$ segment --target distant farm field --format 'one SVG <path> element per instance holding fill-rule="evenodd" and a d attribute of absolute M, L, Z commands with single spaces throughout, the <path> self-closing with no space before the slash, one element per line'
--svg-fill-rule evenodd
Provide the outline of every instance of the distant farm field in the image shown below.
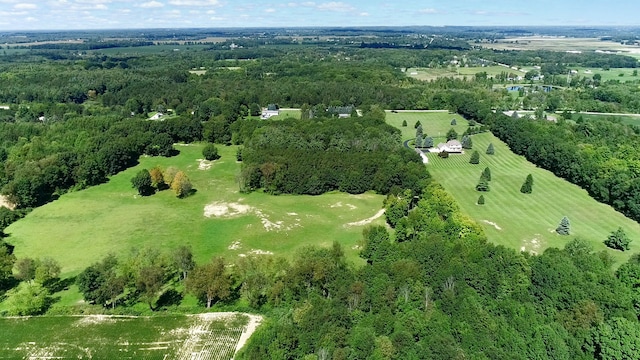
<path fill-rule="evenodd" d="M 503 72 L 511 73 L 515 73 L 520 75 L 524 75 L 524 72 L 511 69 L 501 66 L 489 66 L 485 67 L 463 67 L 455 68 L 457 67 L 439 68 L 410 68 L 406 69 L 406 75 L 421 80 L 434 80 L 438 78 L 445 77 L 464 78 L 462 77 L 473 78 L 477 73 L 486 72 L 488 77 L 493 77 Z"/>
<path fill-rule="evenodd" d="M 259 322 L 260 317 L 228 313 L 210 313 L 195 315 L 177 315 L 142 317 L 92 315 L 86 316 L 60 316 L 0 318 L 0 359 L 85 359 L 89 358 L 102 359 L 182 359 L 225 360 L 232 359 L 237 349 L 242 346 Z"/>
<path fill-rule="evenodd" d="M 579 237 L 589 241 L 597 251 L 607 250 L 619 263 L 640 250 L 640 225 L 619 213 L 609 206 L 600 203 L 590 197 L 586 191 L 528 162 L 524 157 L 516 155 L 505 144 L 490 133 L 472 135 L 473 149 L 480 153 L 480 165 L 471 165 L 469 161 L 472 151 L 442 159 L 434 153 L 428 155 L 429 162 L 427 169 L 455 198 L 463 211 L 482 225 L 490 241 L 516 249 L 539 253 L 548 247 L 563 247 L 569 240 Z M 420 119 L 425 133 L 436 133 L 448 128 L 447 121 L 452 115 L 444 113 L 400 113 L 387 115 L 387 122 L 402 129 L 404 140 L 416 136 L 412 126 L 410 131 L 398 126 L 404 118 L 411 125 L 414 119 Z M 612 231 L 616 230 L 620 225 L 633 240 L 631 250 L 624 253 L 607 249 L 602 243 Z M 474 189 L 485 166 L 490 168 L 492 179 L 489 192 L 480 193 Z M 563 216 L 567 216 L 571 223 L 572 235 L 560 236 L 554 232 Z M 522 194 L 519 190 L 528 174 L 532 174 L 534 181 L 533 194 Z M 492 156 L 484 154 L 490 142 L 494 144 L 496 154 Z M 475 205 L 480 194 L 484 195 L 485 205 Z M 459 127 L 464 122 L 457 121 Z M 461 127 L 459 135 L 465 130 Z"/>
<path fill-rule="evenodd" d="M 202 145 L 175 146 L 181 153 L 174 157 L 141 157 L 139 165 L 113 176 L 108 183 L 65 195 L 53 202 L 35 209 L 25 217 L 6 229 L 10 236 L 6 240 L 16 246 L 16 256 L 38 258 L 49 256 L 60 262 L 64 276 L 73 275 L 110 253 L 123 257 L 127 256 L 132 248 L 153 247 L 166 251 L 184 244 L 192 246 L 196 259 L 200 263 L 208 261 L 213 255 L 221 255 L 231 259 L 248 254 L 278 255 L 291 258 L 297 249 L 306 245 L 330 246 L 334 240 L 342 244 L 348 257 L 357 261 L 358 245 L 363 227 L 369 223 L 384 224 L 384 218 L 380 212 L 384 196 L 371 193 L 353 195 L 337 192 L 317 196 L 269 195 L 259 191 L 247 194 L 240 193 L 236 179 L 241 165 L 236 160 L 236 146 L 218 146 L 222 158 L 214 162 L 202 161 Z M 165 169 L 171 165 L 185 171 L 197 192 L 188 198 L 179 199 L 168 190 L 146 197 L 140 197 L 131 186 L 130 179 L 143 168 L 149 169 L 157 165 Z"/>

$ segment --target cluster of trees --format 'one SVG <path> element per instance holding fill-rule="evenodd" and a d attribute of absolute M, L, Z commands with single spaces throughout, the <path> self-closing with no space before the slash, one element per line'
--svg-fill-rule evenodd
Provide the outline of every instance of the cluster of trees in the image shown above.
<path fill-rule="evenodd" d="M 0 167 L 0 181 L 1 193 L 7 196 L 10 202 L 21 208 L 29 208 L 41 205 L 72 189 L 79 189 L 104 182 L 108 177 L 136 164 L 140 154 L 170 156 L 176 153 L 172 145 L 176 142 L 190 142 L 200 139 L 202 134 L 202 126 L 199 122 L 189 119 L 176 118 L 161 122 L 144 121 L 127 119 L 122 120 L 112 115 L 75 117 L 60 123 L 43 124 L 19 122 L 15 123 L 0 123 L 0 155 L 4 166 Z"/>
<path fill-rule="evenodd" d="M 430 184 L 420 198 L 396 223 L 394 237 L 382 226 L 368 227 L 363 233 L 361 256 L 367 264 L 358 268 L 347 266 L 339 244 L 330 249 L 307 248 L 300 252 L 291 265 L 283 267 L 282 288 L 277 306 L 273 295 L 267 296 L 266 303 L 275 305 L 271 317 L 257 330 L 237 359 L 323 358 L 344 359 L 470 358 L 479 357 L 521 359 L 539 358 L 572 359 L 636 358 L 640 355 L 638 309 L 634 305 L 639 294 L 636 286 L 640 272 L 640 261 L 635 257 L 615 272 L 611 268 L 612 260 L 604 253 L 594 253 L 588 244 L 578 239 L 569 242 L 563 250 L 551 248 L 536 256 L 488 243 L 480 227 L 461 214 L 453 199 L 438 185 Z"/>
<path fill-rule="evenodd" d="M 14 257 L 8 257 L 0 254 L 0 262 L 5 272 L 5 281 L 11 277 L 16 281 L 20 282 L 17 287 L 7 291 L 5 303 L 6 315 L 15 316 L 25 316 L 41 314 L 46 311 L 53 302 L 51 295 L 61 289 L 65 284 L 59 277 L 61 268 L 57 261 L 51 258 L 38 259 L 22 258 L 16 261 Z M 2 252 L 2 246 L 0 244 L 0 253 Z M 16 272 L 11 274 L 14 267 Z"/>
<path fill-rule="evenodd" d="M 243 166 L 240 181 L 244 189 L 249 191 L 261 188 L 270 193 L 309 194 L 319 194 L 333 190 L 339 190 L 351 193 L 361 193 L 371 189 L 383 194 L 389 194 L 394 189 L 402 189 L 409 188 L 417 194 L 421 189 L 423 181 L 428 177 L 420 158 L 415 152 L 401 146 L 399 131 L 384 123 L 384 119 L 371 117 L 366 114 L 364 117 L 335 120 L 312 119 L 308 120 L 292 120 L 266 123 L 250 135 L 242 151 Z"/>
<path fill-rule="evenodd" d="M 144 196 L 148 196 L 153 194 L 157 191 L 161 191 L 166 189 L 170 189 L 180 198 L 185 197 L 191 194 L 193 190 L 193 187 L 189 179 L 185 173 L 174 167 L 170 167 L 163 171 L 160 167 L 156 166 L 150 170 L 144 169 L 140 170 L 131 180 L 132 186 L 137 190 L 139 195 Z"/>

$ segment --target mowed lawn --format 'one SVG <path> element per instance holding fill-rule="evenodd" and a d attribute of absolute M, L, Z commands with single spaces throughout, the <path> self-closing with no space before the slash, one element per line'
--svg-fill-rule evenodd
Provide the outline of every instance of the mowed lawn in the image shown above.
<path fill-rule="evenodd" d="M 402 134 L 402 141 L 411 140 L 415 139 L 416 131 L 414 125 L 419 120 L 423 128 L 424 137 L 431 136 L 434 140 L 434 146 L 441 142 L 446 142 L 446 134 L 452 127 L 461 137 L 468 127 L 468 122 L 458 114 L 451 114 L 445 111 L 441 112 L 392 112 L 388 111 L 386 114 L 386 122 L 391 125 L 401 130 Z M 456 126 L 450 125 L 452 119 L 456 119 Z M 403 128 L 402 124 L 403 120 L 407 122 L 407 126 Z"/>
<path fill-rule="evenodd" d="M 638 223 L 625 217 L 609 206 L 600 203 L 590 197 L 586 191 L 528 162 L 524 157 L 515 155 L 505 144 L 490 133 L 485 133 L 472 136 L 473 148 L 480 153 L 480 164 L 474 166 L 468 162 L 472 151 L 467 150 L 465 154 L 451 156 L 447 159 L 441 159 L 435 154 L 428 154 L 429 162 L 428 169 L 435 179 L 445 187 L 455 198 L 463 211 L 483 226 L 490 241 L 517 249 L 540 253 L 547 247 L 563 247 L 569 241 L 577 237 L 584 239 L 591 243 L 596 251 L 607 250 L 619 263 L 640 250 L 640 227 Z M 633 241 L 630 251 L 622 252 L 608 249 L 602 244 L 608 235 L 621 226 Z M 474 189 L 485 167 L 490 167 L 492 178 L 489 192 L 481 193 Z M 563 216 L 567 216 L 571 223 L 571 236 L 556 235 L 555 230 Z M 532 174 L 534 181 L 533 194 L 522 194 L 519 190 L 528 174 Z M 485 155 L 488 144 L 493 143 L 496 155 Z M 484 194 L 485 205 L 476 205 L 479 194 Z"/>
<path fill-rule="evenodd" d="M 191 245 L 198 263 L 206 262 L 214 255 L 222 255 L 230 259 L 252 253 L 274 254 L 292 258 L 296 250 L 306 245 L 330 246 L 334 240 L 342 244 L 348 257 L 357 259 L 357 247 L 364 225 L 348 224 L 371 218 L 381 209 L 384 196 L 370 193 L 352 195 L 336 192 L 317 196 L 269 195 L 259 191 L 247 194 L 240 193 L 237 179 L 241 164 L 236 161 L 236 146 L 218 146 L 222 158 L 212 163 L 210 168 L 199 169 L 202 145 L 175 146 L 181 153 L 174 157 L 141 157 L 139 165 L 113 176 L 108 183 L 63 195 L 60 199 L 38 208 L 5 230 L 10 236 L 6 240 L 16 246 L 16 256 L 38 258 L 49 256 L 61 263 L 63 276 L 74 275 L 111 252 L 123 258 L 134 248 L 153 247 L 168 251 L 182 245 Z M 130 179 L 141 169 L 156 166 L 166 168 L 172 165 L 185 172 L 198 192 L 188 198 L 178 199 L 169 189 L 148 197 L 140 197 L 131 186 Z M 227 215 L 206 217 L 205 208 L 208 204 L 219 213 L 226 211 Z M 384 216 L 371 221 L 377 224 L 384 224 Z"/>

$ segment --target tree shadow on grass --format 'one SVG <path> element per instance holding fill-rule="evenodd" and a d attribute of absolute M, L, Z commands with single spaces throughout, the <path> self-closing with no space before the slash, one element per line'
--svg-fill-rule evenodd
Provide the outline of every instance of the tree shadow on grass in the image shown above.
<path fill-rule="evenodd" d="M 163 293 L 159 298 L 156 303 L 156 310 L 162 308 L 172 306 L 176 306 L 180 304 L 183 298 L 183 294 L 174 289 L 169 289 Z"/>

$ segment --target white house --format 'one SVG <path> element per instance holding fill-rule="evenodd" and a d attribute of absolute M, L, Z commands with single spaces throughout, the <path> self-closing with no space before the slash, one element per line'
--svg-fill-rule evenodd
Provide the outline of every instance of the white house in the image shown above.
<path fill-rule="evenodd" d="M 262 111 L 261 115 L 261 119 L 268 119 L 271 117 L 280 115 L 279 114 L 279 107 L 273 104 L 269 104 L 267 108 L 263 108 Z"/>
<path fill-rule="evenodd" d="M 457 140 L 451 140 L 446 143 L 440 143 L 433 149 L 431 149 L 431 151 L 436 152 L 443 152 L 445 151 L 449 153 L 461 153 L 462 151 L 462 144 Z"/>

